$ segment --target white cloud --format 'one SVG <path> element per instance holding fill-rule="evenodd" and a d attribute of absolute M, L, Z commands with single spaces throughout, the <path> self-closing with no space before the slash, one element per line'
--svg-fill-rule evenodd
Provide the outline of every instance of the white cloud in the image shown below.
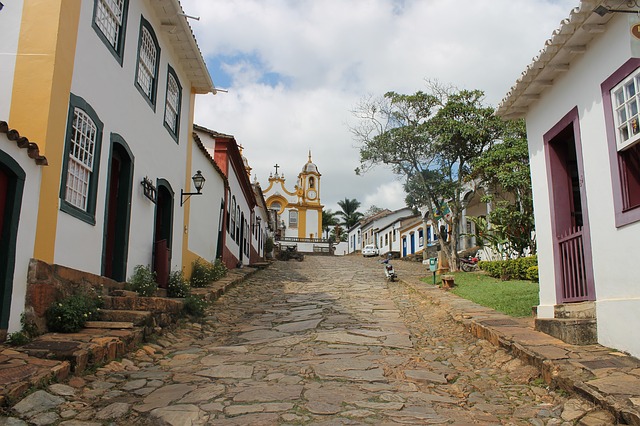
<path fill-rule="evenodd" d="M 363 176 L 355 176 L 354 169 L 358 166 L 359 154 L 345 123 L 354 121 L 349 111 L 366 95 L 380 95 L 390 90 L 408 94 L 425 88 L 425 77 L 464 88 L 485 90 L 488 103 L 495 106 L 573 7 L 577 5 L 578 0 L 478 0 L 471 2 L 447 0 L 295 0 L 181 0 L 186 14 L 201 16 L 201 21 L 190 21 L 215 83 L 223 80 L 215 66 L 218 54 L 242 58 L 240 62 L 223 65 L 223 69 L 231 78 L 230 92 L 197 97 L 195 118 L 197 123 L 221 132 L 232 134 L 245 148 L 244 152 L 260 182 L 265 182 L 276 163 L 280 164 L 291 188 L 310 150 L 322 176 L 322 203 L 336 211 L 338 199 L 355 198 L 362 202 L 363 211 L 372 204 L 392 209 L 400 208 L 404 198 L 401 185 L 388 170 L 378 167 Z M 283 78 L 281 84 L 265 83 L 265 73 L 275 73 Z"/>

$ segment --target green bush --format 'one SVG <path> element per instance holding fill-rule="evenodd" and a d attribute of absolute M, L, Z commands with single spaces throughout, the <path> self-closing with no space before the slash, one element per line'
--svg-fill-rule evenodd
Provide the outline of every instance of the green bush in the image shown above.
<path fill-rule="evenodd" d="M 126 284 L 126 289 L 137 292 L 141 296 L 149 297 L 154 295 L 157 289 L 158 285 L 156 281 L 156 274 L 151 270 L 149 266 L 137 265 L 134 269 L 134 273 L 129 279 Z"/>
<path fill-rule="evenodd" d="M 189 282 L 185 279 L 182 270 L 178 271 L 172 271 L 169 276 L 169 281 L 167 287 L 167 296 L 174 298 L 182 298 L 186 297 L 190 294 L 191 288 Z"/>
<path fill-rule="evenodd" d="M 539 266 L 532 266 L 527 269 L 526 278 L 534 282 L 539 282 L 538 267 Z"/>
<path fill-rule="evenodd" d="M 18 332 L 11 333 L 7 336 L 6 343 L 11 346 L 19 346 L 24 345 L 30 342 L 31 338 L 21 331 L 16 331 Z"/>
<path fill-rule="evenodd" d="M 185 298 L 183 306 L 183 310 L 185 314 L 191 316 L 200 318 L 205 316 L 206 308 L 208 307 L 209 303 L 202 297 L 194 295 L 190 295 Z"/>
<path fill-rule="evenodd" d="M 529 269 L 534 266 L 537 266 L 537 256 L 530 256 L 521 258 L 505 260 L 491 261 L 483 261 L 479 262 L 480 269 L 487 272 L 491 277 L 498 278 L 528 280 Z"/>
<path fill-rule="evenodd" d="M 227 274 L 227 268 L 219 259 L 212 263 L 206 262 L 201 259 L 198 259 L 192 263 L 191 286 L 195 288 L 199 288 L 206 287 L 211 282 L 219 280 Z"/>
<path fill-rule="evenodd" d="M 46 310 L 45 317 L 47 326 L 50 331 L 66 333 L 73 333 L 78 331 L 84 327 L 87 321 L 99 319 L 99 311 L 103 304 L 102 300 L 99 296 L 95 296 L 80 293 L 68 297 L 60 301 L 54 303 Z"/>

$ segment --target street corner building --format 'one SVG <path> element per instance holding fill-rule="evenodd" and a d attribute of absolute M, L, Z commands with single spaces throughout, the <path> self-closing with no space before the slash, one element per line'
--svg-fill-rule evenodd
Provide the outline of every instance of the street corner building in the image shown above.
<path fill-rule="evenodd" d="M 194 136 L 193 113 L 196 95 L 217 93 L 179 0 L 146 0 L 134 1 L 77 0 L 17 1 L 6 3 L 0 13 L 2 63 L 0 67 L 0 338 L 21 328 L 20 317 L 25 311 L 41 317 L 45 309 L 74 282 L 90 282 L 96 286 L 127 280 L 137 265 L 150 265 L 161 287 L 166 287 L 170 271 L 184 270 L 189 276 L 192 261 L 200 258 L 211 262 L 221 256 L 220 238 L 230 181 Z M 254 233 L 246 257 L 256 260 L 262 253 L 257 241 L 263 241 L 263 228 L 245 226 L 246 234 Z M 258 204 L 252 188 L 245 194 L 252 208 Z M 246 211 L 252 219 L 265 214 Z"/>
<path fill-rule="evenodd" d="M 582 0 L 561 24 L 499 105 L 496 113 L 508 119 L 525 118 L 528 135 L 538 250 L 540 286 L 540 304 L 537 308 L 536 327 L 571 343 L 596 343 L 640 356 L 640 288 L 635 268 L 638 263 L 638 243 L 640 239 L 640 25 L 637 3 Z"/>

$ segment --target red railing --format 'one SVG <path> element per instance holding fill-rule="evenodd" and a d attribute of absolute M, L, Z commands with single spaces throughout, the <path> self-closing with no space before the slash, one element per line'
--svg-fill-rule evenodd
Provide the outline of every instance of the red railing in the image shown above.
<path fill-rule="evenodd" d="M 582 227 L 572 227 L 570 230 L 558 236 L 558 241 L 560 250 L 563 285 L 562 291 L 563 302 L 574 302 L 587 300 L 588 296 L 587 278 L 585 266 L 583 243 L 583 234 Z"/>

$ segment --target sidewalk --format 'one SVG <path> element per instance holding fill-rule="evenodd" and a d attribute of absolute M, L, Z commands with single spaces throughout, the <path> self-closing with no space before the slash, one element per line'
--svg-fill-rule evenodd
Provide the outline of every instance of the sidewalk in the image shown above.
<path fill-rule="evenodd" d="M 422 282 L 420 278 L 427 274 L 425 266 L 419 263 L 396 261 L 394 265 L 401 281 L 418 292 L 427 300 L 446 309 L 454 319 L 466 326 L 472 334 L 506 350 L 521 360 L 540 369 L 543 378 L 550 386 L 560 388 L 568 392 L 577 394 L 611 412 L 621 424 L 640 425 L 640 360 L 635 358 L 599 345 L 578 346 L 568 344 L 544 333 L 533 330 L 533 318 L 513 318 L 454 295 L 433 285 Z"/>
<path fill-rule="evenodd" d="M 80 374 L 86 369 L 114 360 L 137 348 L 145 339 L 147 332 L 143 327 L 129 327 L 125 328 L 86 328 L 77 333 L 64 334 L 60 333 L 48 333 L 40 336 L 23 346 L 15 347 L 0 343 L 0 407 L 12 404 L 30 389 L 39 388 L 51 382 L 61 382 L 72 374 Z M 193 288 L 192 294 L 204 297 L 208 302 L 218 298 L 229 288 L 256 272 L 257 268 L 243 268 L 229 271 L 228 275 L 204 288 Z"/>

